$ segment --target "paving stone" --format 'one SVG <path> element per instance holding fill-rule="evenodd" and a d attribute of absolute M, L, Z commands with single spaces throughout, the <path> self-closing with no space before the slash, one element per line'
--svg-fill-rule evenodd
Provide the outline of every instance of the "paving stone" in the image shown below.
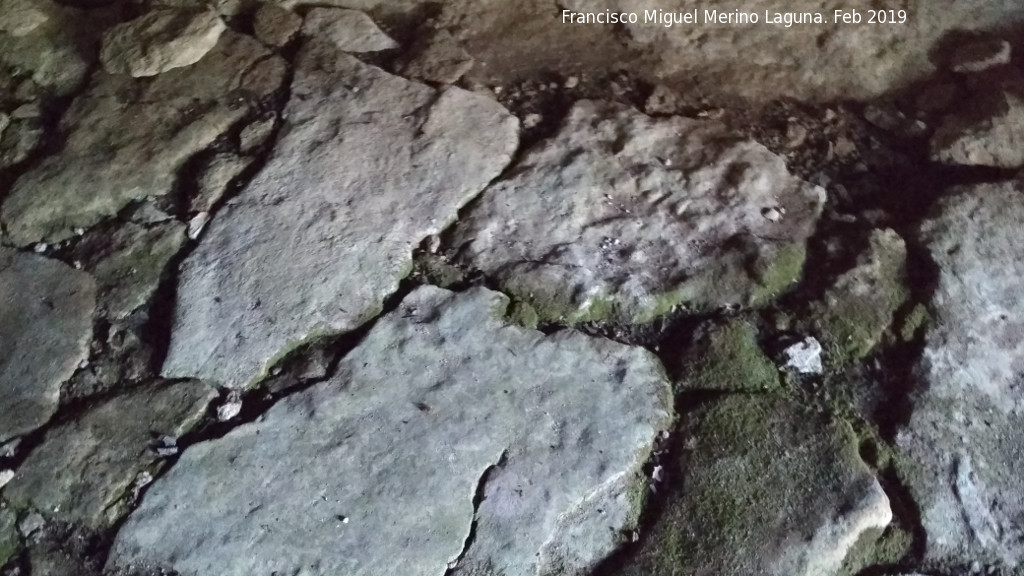
<path fill-rule="evenodd" d="M 71 376 L 81 361 L 88 357 L 88 346 L 92 331 L 92 317 L 96 300 L 96 286 L 91 276 L 53 260 L 0 247 L 0 340 L 5 344 L 0 349 L 0 402 L 4 415 L 0 422 L 0 442 L 26 433 L 45 423 L 56 411 L 61 384 Z"/>
<path fill-rule="evenodd" d="M 661 367 L 649 352 L 571 332 L 549 336 L 509 324 L 503 315 L 510 302 L 502 295 L 479 288 L 459 295 L 435 287 L 422 287 L 406 297 L 400 307 L 380 320 L 356 349 L 343 359 L 333 378 L 281 401 L 256 422 L 238 427 L 223 438 L 190 447 L 168 474 L 151 487 L 141 507 L 130 516 L 115 541 L 110 565 L 155 564 L 198 576 L 284 573 L 418 576 L 442 574 L 457 559 L 464 572 L 526 576 L 561 568 L 574 574 L 589 569 L 617 546 L 620 531 L 636 521 L 635 490 L 647 490 L 638 473 L 657 436 L 671 422 L 671 395 Z M 482 496 L 474 515 L 474 494 Z M 471 529 L 475 535 L 464 551 Z"/>
<path fill-rule="evenodd" d="M 148 385 L 101 403 L 75 419 L 48 430 L 39 446 L 35 447 L 16 472 L 15 478 L 4 490 L 5 497 L 18 508 L 35 508 L 51 519 L 97 528 L 109 527 L 128 511 L 132 486 L 140 472 L 157 472 L 160 467 L 158 454 L 151 447 L 155 437 L 166 435 L 177 438 L 194 426 L 217 394 L 215 389 L 197 382 L 181 382 L 159 385 Z"/>
<path fill-rule="evenodd" d="M 238 389 L 256 380 L 284 353 L 319 335 L 350 331 L 379 313 L 383 299 L 397 288 L 398 281 L 412 271 L 412 248 L 453 221 L 457 212 L 507 166 L 518 144 L 515 118 L 493 101 L 459 89 L 440 91 L 393 76 L 344 54 L 326 43 L 310 42 L 300 55 L 282 134 L 265 166 L 248 187 L 225 205 L 206 229 L 201 243 L 181 267 L 171 342 L 163 373 L 166 377 L 198 377 Z"/>
<path fill-rule="evenodd" d="M 452 234 L 452 246 L 460 250 L 460 260 L 483 271 L 510 293 L 534 306 L 543 318 L 571 322 L 605 320 L 644 323 L 679 306 L 706 310 L 734 304 L 761 305 L 791 285 L 801 274 L 807 239 L 814 230 L 824 202 L 824 191 L 789 174 L 783 160 L 755 142 L 735 137 L 717 122 L 679 118 L 654 119 L 619 105 L 584 100 L 573 107 L 556 135 L 530 149 L 506 179 L 495 184 L 466 213 Z M 764 215 L 769 209 L 785 215 L 774 221 Z"/>
<path fill-rule="evenodd" d="M 360 11 L 335 8 L 313 8 L 306 15 L 302 28 L 303 35 L 328 41 L 344 51 L 354 53 L 382 51 L 397 48 L 399 44 L 381 31 L 369 16 Z"/>
<path fill-rule="evenodd" d="M 100 55 L 100 59 L 106 71 L 112 74 L 126 74 L 136 77 L 154 76 L 170 70 L 195 64 L 216 46 L 221 35 L 228 27 L 213 9 L 198 11 L 188 10 L 156 9 L 130 21 L 115 26 L 104 33 Z"/>
<path fill-rule="evenodd" d="M 918 369 L 923 384 L 913 397 L 910 421 L 897 438 L 901 460 L 901 471 L 918 507 L 927 539 L 924 559 L 953 565 L 984 561 L 1015 568 L 1024 563 L 1024 482 L 1020 462 L 1024 461 L 1024 360 L 1024 305 L 1019 278 L 1024 272 L 1024 241 L 1019 229 L 1024 213 L 1024 185 L 1018 181 L 956 189 L 940 201 L 921 228 L 920 237 L 937 266 L 938 276 L 922 357 Z"/>
<path fill-rule="evenodd" d="M 16 182 L 0 213 L 11 240 L 21 246 L 39 241 L 57 242 L 73 236 L 75 228 L 87 228 L 118 213 L 133 201 L 166 195 L 174 189 L 181 166 L 245 116 L 248 106 L 238 96 L 262 97 L 276 90 L 280 77 L 266 68 L 285 64 L 252 38 L 230 32 L 223 34 L 217 47 L 196 65 L 167 72 L 147 81 L 98 73 L 86 92 L 74 101 L 60 124 L 67 140 L 60 152 L 46 158 Z"/>

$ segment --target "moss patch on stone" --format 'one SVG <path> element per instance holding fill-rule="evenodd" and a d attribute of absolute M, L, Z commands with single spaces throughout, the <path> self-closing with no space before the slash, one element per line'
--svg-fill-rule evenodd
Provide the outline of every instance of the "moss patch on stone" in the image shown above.
<path fill-rule="evenodd" d="M 847 555 L 842 567 L 836 576 L 855 576 L 867 568 L 874 566 L 894 565 L 901 561 L 911 550 L 913 536 L 911 532 L 898 525 L 892 525 L 884 530 L 878 529 L 873 529 L 864 533 Z"/>
<path fill-rule="evenodd" d="M 755 265 L 754 270 L 759 284 L 751 296 L 751 304 L 755 306 L 761 306 L 773 300 L 800 279 L 806 259 L 806 248 L 804 244 L 790 243 L 779 247 L 774 254 L 766 258 L 760 258 Z"/>
<path fill-rule="evenodd" d="M 850 425 L 809 411 L 778 395 L 731 395 L 703 405 L 687 417 L 683 429 L 688 440 L 677 467 L 683 478 L 670 490 L 660 515 L 645 538 L 618 573 L 628 576 L 688 576 L 692 574 L 773 574 L 788 568 L 778 565 L 785 548 L 808 536 L 842 507 L 850 489 L 871 476 L 857 454 L 857 440 Z"/>
<path fill-rule="evenodd" d="M 916 339 L 919 335 L 922 328 L 926 325 L 930 318 L 930 315 L 926 306 L 922 304 L 917 304 L 903 317 L 899 330 L 899 337 L 904 342 L 910 342 Z"/>
<path fill-rule="evenodd" d="M 443 257 L 437 254 L 425 253 L 417 253 L 414 257 L 414 274 L 422 279 L 427 283 L 444 288 L 449 288 L 465 282 L 467 278 L 465 271 L 460 267 L 453 264 Z"/>
<path fill-rule="evenodd" d="M 732 319 L 725 324 L 714 328 L 701 339 L 689 354 L 678 386 L 682 389 L 692 390 L 741 391 L 760 391 L 776 389 L 780 386 L 779 372 L 776 366 L 763 352 L 757 343 L 757 333 L 752 325 L 741 319 Z"/>
<path fill-rule="evenodd" d="M 17 527 L 17 516 L 13 510 L 0 501 L 0 566 L 2 566 L 11 559 L 18 550 L 20 543 Z"/>
<path fill-rule="evenodd" d="M 838 278 L 836 282 L 826 293 L 823 299 L 810 305 L 808 316 L 815 325 L 834 365 L 842 365 L 859 360 L 868 355 L 881 340 L 886 330 L 893 324 L 896 314 L 911 297 L 907 286 L 906 249 L 903 241 L 892 229 L 872 233 L 869 249 L 859 258 L 856 266 Z"/>

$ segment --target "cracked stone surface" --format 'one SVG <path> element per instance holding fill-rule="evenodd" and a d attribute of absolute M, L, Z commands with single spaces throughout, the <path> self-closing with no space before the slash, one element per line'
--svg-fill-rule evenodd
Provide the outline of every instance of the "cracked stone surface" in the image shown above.
<path fill-rule="evenodd" d="M 676 117 L 657 120 L 621 106 L 584 100 L 573 107 L 557 135 L 529 150 L 508 178 L 491 186 L 454 229 L 452 242 L 465 262 L 495 278 L 504 289 L 535 306 L 542 317 L 573 320 L 615 319 L 627 322 L 644 322 L 667 312 L 675 305 L 704 308 L 765 302 L 799 278 L 806 239 L 813 232 L 824 201 L 824 191 L 789 174 L 782 159 L 755 142 L 731 136 L 720 123 Z M 763 214 L 771 208 L 786 215 L 774 222 Z"/>
<path fill-rule="evenodd" d="M 343 51 L 355 53 L 380 51 L 398 48 L 398 43 L 381 31 L 369 16 L 361 11 L 335 8 L 313 8 L 306 14 L 302 29 L 303 35 L 329 41 Z"/>
<path fill-rule="evenodd" d="M 846 555 L 864 532 L 886 527 L 893 518 L 887 495 L 857 453 L 857 439 L 848 423 L 829 420 L 787 400 L 770 396 L 733 395 L 706 403 L 685 418 L 686 447 L 669 469 L 679 476 L 653 527 L 628 561 L 613 573 L 631 576 L 671 574 L 727 574 L 739 576 L 832 576 L 838 572 Z"/>
<path fill-rule="evenodd" d="M 20 509 L 35 508 L 49 518 L 67 522 L 74 522 L 95 528 L 110 526 L 127 512 L 131 488 L 139 473 L 145 471 L 155 472 L 160 466 L 156 452 L 150 447 L 156 436 L 166 435 L 176 438 L 188 431 L 205 412 L 207 407 L 217 396 L 217 390 L 198 382 L 182 382 L 160 385 L 148 385 L 102 403 L 74 420 L 47 430 L 42 442 L 16 471 L 14 479 L 4 490 L 4 497 Z"/>
<path fill-rule="evenodd" d="M 448 30 L 438 29 L 422 35 L 412 50 L 413 55 L 402 67 L 402 74 L 427 81 L 445 84 L 454 84 L 472 68 L 474 64 L 472 56 L 465 51 Z"/>
<path fill-rule="evenodd" d="M 423 286 L 407 296 L 397 310 L 384 317 L 343 361 L 332 379 L 280 401 L 256 422 L 243 425 L 222 438 L 191 446 L 167 475 L 156 483 L 117 535 L 109 566 L 159 565 L 197 576 L 227 576 L 280 573 L 435 576 L 456 560 L 466 572 L 526 576 L 559 568 L 572 572 L 590 567 L 616 547 L 618 530 L 627 527 L 635 512 L 629 494 L 656 435 L 671 423 L 671 398 L 661 365 L 647 351 L 569 332 L 550 336 L 508 324 L 503 315 L 510 301 L 502 295 L 479 288 L 460 294 Z M 481 484 L 483 497 L 474 515 L 474 496 Z M 475 533 L 467 551 L 463 549 L 475 519 Z"/>
<path fill-rule="evenodd" d="M 1024 461 L 1024 379 L 1024 302 L 1018 281 L 1024 270 L 1024 240 L 1019 231 L 1024 212 L 1024 186 L 1019 181 L 958 189 L 940 201 L 931 218 L 921 226 L 921 238 L 938 267 L 938 285 L 931 304 L 933 317 L 927 332 L 919 371 L 923 383 L 915 399 L 912 419 L 897 439 L 903 461 L 902 471 L 921 510 L 922 522 L 928 537 L 926 555 L 929 560 L 969 563 L 981 559 L 1018 567 L 1024 560 L 1024 479 L 1019 462 Z"/>
<path fill-rule="evenodd" d="M 150 77 L 173 69 L 194 65 L 215 47 L 221 35 L 228 28 L 214 9 L 198 11 L 165 9 L 156 9 L 128 22 L 117 25 L 106 31 L 103 36 L 100 59 L 106 71 L 112 74 L 127 74 L 134 77 Z"/>
<path fill-rule="evenodd" d="M 350 331 L 380 312 L 382 301 L 412 269 L 412 248 L 454 220 L 457 210 L 479 193 L 509 162 L 517 144 L 517 121 L 494 101 L 456 88 L 441 91 L 393 76 L 344 54 L 328 44 L 312 42 L 300 54 L 281 136 L 266 166 L 246 189 L 233 198 L 210 224 L 197 250 L 182 264 L 171 342 L 163 373 L 166 377 L 199 377 L 238 389 L 258 378 L 276 358 L 298 344 L 317 335 Z"/>
<path fill-rule="evenodd" d="M 277 90 L 281 77 L 272 71 L 275 61 L 284 64 L 251 38 L 226 31 L 215 49 L 196 65 L 167 72 L 149 80 L 136 80 L 125 76 L 97 73 L 88 90 L 74 101 L 60 123 L 67 140 L 60 152 L 43 160 L 38 166 L 21 177 L 15 184 L 0 213 L 10 241 L 23 245 L 42 240 L 53 242 L 71 238 L 76 228 L 87 228 L 118 213 L 131 202 L 168 194 L 176 183 L 178 171 L 187 159 L 205 148 L 246 114 L 248 106 L 238 98 L 243 95 L 258 98 Z"/>
<path fill-rule="evenodd" d="M 0 246 L 0 342 L 5 343 L 0 349 L 0 403 L 3 407 L 3 417 L 0 421 L 0 442 L 28 432 L 46 422 L 56 410 L 60 385 L 72 375 L 80 362 L 88 357 L 88 345 L 92 330 L 92 319 L 96 298 L 96 284 L 89 275 L 52 260 Z"/>

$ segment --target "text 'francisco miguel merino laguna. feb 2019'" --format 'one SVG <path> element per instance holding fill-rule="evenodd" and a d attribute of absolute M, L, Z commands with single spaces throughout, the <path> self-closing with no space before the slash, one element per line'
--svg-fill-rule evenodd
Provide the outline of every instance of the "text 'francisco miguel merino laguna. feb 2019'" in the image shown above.
<path fill-rule="evenodd" d="M 569 10 L 562 10 L 562 24 L 599 24 L 604 25 L 627 24 L 643 24 L 664 26 L 714 24 L 734 25 L 765 24 L 791 27 L 795 25 L 818 24 L 905 24 L 908 20 L 907 10 L 836 10 L 830 14 L 822 12 L 780 12 L 767 10 L 762 13 L 737 10 L 732 11 L 695 8 L 689 11 L 679 12 L 660 10 L 645 10 L 641 12 L 618 12 L 610 10 L 591 12 L 576 12 Z"/>

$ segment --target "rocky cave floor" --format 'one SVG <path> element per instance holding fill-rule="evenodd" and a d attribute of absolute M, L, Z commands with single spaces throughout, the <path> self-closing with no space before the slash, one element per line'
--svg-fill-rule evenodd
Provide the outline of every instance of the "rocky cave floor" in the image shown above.
<path fill-rule="evenodd" d="M 710 91 L 708 77 L 658 81 L 641 33 L 618 29 L 561 53 L 568 41 L 529 26 L 507 36 L 511 54 L 535 31 L 536 66 L 504 67 L 500 41 L 483 49 L 473 26 L 501 28 L 459 2 L 465 14 L 415 2 L 332 6 L 93 2 L 70 6 L 27 0 L 0 0 L 0 573 L 5 576 L 454 575 L 474 576 L 765 575 L 959 576 L 1024 574 L 1024 181 L 1024 74 L 1019 37 L 1006 23 L 997 33 L 948 33 L 929 53 L 934 69 L 869 96 L 780 74 L 741 85 L 742 65 Z"/>

